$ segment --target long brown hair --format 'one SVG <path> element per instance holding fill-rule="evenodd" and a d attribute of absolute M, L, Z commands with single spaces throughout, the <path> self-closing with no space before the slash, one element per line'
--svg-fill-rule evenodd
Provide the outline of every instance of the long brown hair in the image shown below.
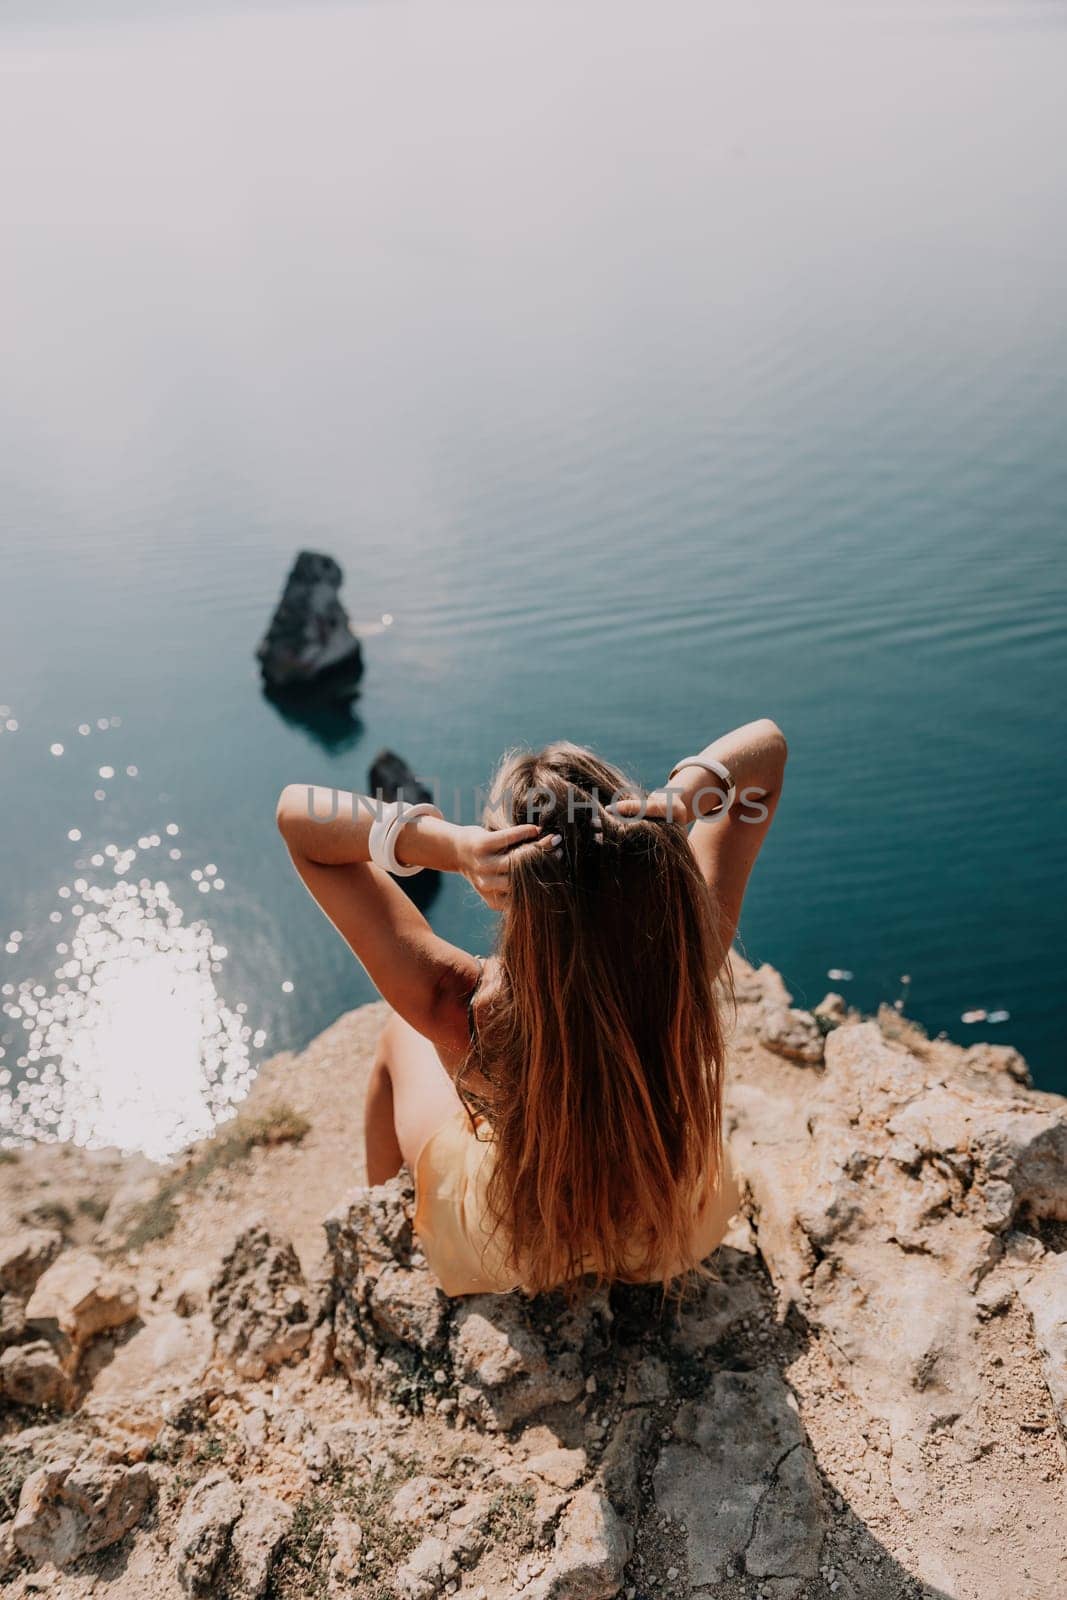
<path fill-rule="evenodd" d="M 492 1220 L 508 1241 L 508 1260 L 529 1293 L 568 1283 L 590 1272 L 598 1281 L 668 1281 L 686 1268 L 696 1197 L 716 1184 L 720 1166 L 724 1041 L 719 998 L 726 974 L 714 904 L 679 823 L 617 816 L 611 808 L 613 794 L 638 792 L 621 771 L 580 746 L 559 741 L 536 753 L 511 753 L 497 771 L 485 819 L 489 827 L 535 820 L 563 838 L 556 853 L 526 846 L 515 852 L 497 950 L 501 976 L 457 1085 L 466 1103 L 487 1113 L 496 1149 L 486 1197 Z M 492 1097 L 477 1100 L 465 1080 L 476 1070 L 492 1087 Z"/>

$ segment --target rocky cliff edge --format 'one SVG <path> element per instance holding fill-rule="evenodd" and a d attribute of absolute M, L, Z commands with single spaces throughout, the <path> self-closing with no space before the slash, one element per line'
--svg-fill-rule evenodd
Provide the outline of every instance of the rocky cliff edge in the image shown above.
<path fill-rule="evenodd" d="M 716 1277 L 673 1306 L 641 1287 L 587 1294 L 569 1308 L 559 1296 L 445 1299 L 430 1276 L 412 1232 L 410 1183 L 361 1188 L 361 1096 L 384 1006 L 348 1014 L 300 1054 L 274 1058 L 236 1119 L 169 1167 L 51 1145 L 4 1153 L 0 1166 L 0 1585 L 14 1597 L 43 1592 L 65 1597 L 424 1600 L 443 1595 L 559 1600 L 660 1597 L 1050 1600 L 1067 1593 L 1067 1101 L 1031 1089 L 1024 1061 L 1010 1048 L 931 1041 L 891 1009 L 864 1021 L 832 995 L 811 1013 L 793 1007 L 777 973 L 738 962 L 727 1127 L 746 1202 L 714 1262 Z"/>

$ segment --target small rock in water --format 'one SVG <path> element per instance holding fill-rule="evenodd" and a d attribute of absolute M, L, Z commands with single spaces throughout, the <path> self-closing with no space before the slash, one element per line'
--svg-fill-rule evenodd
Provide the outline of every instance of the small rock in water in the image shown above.
<path fill-rule="evenodd" d="M 965 1011 L 961 1015 L 961 1021 L 965 1024 L 976 1024 L 988 1020 L 988 1012 L 983 1008 L 976 1008 Z"/>
<path fill-rule="evenodd" d="M 307 686 L 325 677 L 342 677 L 352 683 L 362 674 L 362 652 L 338 593 L 344 576 L 338 563 L 327 555 L 303 550 L 296 559 L 269 628 L 256 653 L 265 682 L 274 689 L 293 689 Z"/>
<path fill-rule="evenodd" d="M 391 803 L 402 799 L 410 804 L 433 802 L 433 793 L 417 779 L 412 769 L 403 757 L 387 748 L 378 752 L 370 766 L 368 773 L 368 788 L 371 796 L 381 796 L 384 801 Z"/>
<path fill-rule="evenodd" d="M 1005 1009 L 999 1009 L 988 1012 L 986 1020 L 989 1024 L 1002 1024 L 1010 1019 L 1010 1012 Z"/>

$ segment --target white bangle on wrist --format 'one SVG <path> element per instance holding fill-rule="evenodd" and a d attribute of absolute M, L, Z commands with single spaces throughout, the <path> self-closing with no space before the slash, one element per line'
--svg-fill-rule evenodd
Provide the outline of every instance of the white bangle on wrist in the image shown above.
<path fill-rule="evenodd" d="M 727 788 L 722 812 L 729 812 L 735 802 L 737 789 L 731 774 L 725 765 L 711 758 L 689 756 L 676 763 L 668 778 L 668 786 L 677 774 L 686 767 L 695 767 L 703 769 L 719 779 Z"/>
<path fill-rule="evenodd" d="M 396 846 L 401 829 L 410 821 L 425 815 L 441 816 L 440 808 L 430 803 L 409 804 L 401 800 L 383 805 L 370 830 L 368 844 L 370 858 L 373 863 L 394 876 L 403 877 L 415 875 L 424 869 L 418 865 L 402 865 L 396 858 Z"/>

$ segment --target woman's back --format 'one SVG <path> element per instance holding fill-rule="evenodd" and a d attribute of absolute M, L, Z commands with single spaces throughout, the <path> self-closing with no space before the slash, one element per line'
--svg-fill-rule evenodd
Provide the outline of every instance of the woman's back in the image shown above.
<path fill-rule="evenodd" d="M 522 816 L 555 830 L 558 846 L 516 851 L 491 987 L 473 1011 L 478 1023 L 467 1060 L 455 1080 L 461 1097 L 492 1126 L 492 1161 L 479 1163 L 485 1230 L 507 1241 L 509 1270 L 528 1287 L 546 1288 L 590 1271 L 605 1278 L 650 1280 L 691 1252 L 694 1204 L 717 1187 L 721 1157 L 721 1108 L 724 1049 L 719 997 L 722 948 L 713 903 L 681 826 L 664 818 L 620 817 L 610 802 L 628 787 L 624 775 L 581 748 L 562 744 L 507 760 L 496 777 L 487 820 L 505 828 Z"/>

